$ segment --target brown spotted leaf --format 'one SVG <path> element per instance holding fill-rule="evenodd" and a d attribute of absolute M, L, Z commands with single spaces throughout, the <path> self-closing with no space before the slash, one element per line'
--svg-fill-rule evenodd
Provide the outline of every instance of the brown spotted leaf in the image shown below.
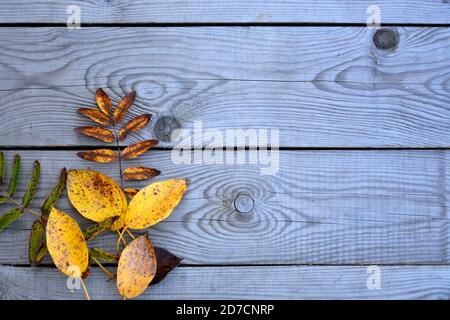
<path fill-rule="evenodd" d="M 111 114 L 112 110 L 112 105 L 110 100 L 107 94 L 100 88 L 96 90 L 96 98 L 97 104 L 100 109 L 104 114 L 108 116 Z"/>
<path fill-rule="evenodd" d="M 147 234 L 137 237 L 137 238 L 127 245 L 123 251 L 120 257 L 117 270 L 117 288 L 122 297 L 128 299 L 133 298 L 142 294 L 151 282 L 155 275 L 157 270 L 157 264 L 156 255 L 152 244 Z"/>
<path fill-rule="evenodd" d="M 145 180 L 150 179 L 157 176 L 161 173 L 159 170 L 153 168 L 139 167 L 131 167 L 124 170 L 123 175 L 126 180 Z"/>
<path fill-rule="evenodd" d="M 124 97 L 119 103 L 114 113 L 114 123 L 119 124 L 123 119 L 127 112 L 134 102 L 136 96 L 136 92 L 133 91 Z"/>
<path fill-rule="evenodd" d="M 87 117 L 97 123 L 103 125 L 107 126 L 111 124 L 111 120 L 110 117 L 99 111 L 95 109 L 85 108 L 79 108 L 78 111 L 81 114 Z"/>
<path fill-rule="evenodd" d="M 140 116 L 139 116 L 128 122 L 119 132 L 119 139 L 121 140 L 125 139 L 129 132 L 136 132 L 142 129 L 146 126 L 147 126 L 151 119 L 151 115 L 149 114 L 145 114 Z"/>
<path fill-rule="evenodd" d="M 150 285 L 156 284 L 163 280 L 169 272 L 179 265 L 183 259 L 176 256 L 169 251 L 163 248 L 154 247 L 156 255 L 157 265 L 157 269 L 156 274 L 152 281 L 151 281 Z"/>
<path fill-rule="evenodd" d="M 117 154 L 115 151 L 108 149 L 96 149 L 98 150 L 94 150 L 82 152 L 77 152 L 77 156 L 86 160 L 93 161 L 93 162 L 106 163 L 114 162 L 117 158 Z"/>
<path fill-rule="evenodd" d="M 122 153 L 122 158 L 125 159 L 130 159 L 135 158 L 144 153 L 151 148 L 158 144 L 158 140 L 147 140 L 145 141 L 139 142 L 131 145 L 125 148 Z"/>
<path fill-rule="evenodd" d="M 49 216 L 46 228 L 46 241 L 48 250 L 53 261 L 59 270 L 70 277 L 79 278 L 85 273 L 88 268 L 89 257 L 88 252 L 88 248 L 80 228 L 76 222 L 69 216 L 63 212 L 53 207 Z"/>
<path fill-rule="evenodd" d="M 112 142 L 116 139 L 115 138 L 113 133 L 107 129 L 95 126 L 85 126 L 83 127 L 79 127 L 75 129 L 75 131 L 81 134 L 95 138 L 108 143 Z"/>
<path fill-rule="evenodd" d="M 91 170 L 72 169 L 68 171 L 67 180 L 67 193 L 70 201 L 80 214 L 86 218 L 97 222 L 101 222 L 109 218 L 121 216 L 127 209 L 127 200 L 121 189 L 113 179 L 98 172 Z"/>

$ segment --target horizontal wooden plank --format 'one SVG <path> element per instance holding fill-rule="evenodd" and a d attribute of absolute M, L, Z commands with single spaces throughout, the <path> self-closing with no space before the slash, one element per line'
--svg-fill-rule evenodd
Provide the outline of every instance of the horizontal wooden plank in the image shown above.
<path fill-rule="evenodd" d="M 97 87 L 106 87 L 115 103 L 127 92 L 136 89 L 138 98 L 127 119 L 145 111 L 154 115 L 151 127 L 138 134 L 130 136 L 129 141 L 153 137 L 155 124 L 164 115 L 175 118 L 181 128 L 193 133 L 196 122 L 201 123 L 204 130 L 217 128 L 224 136 L 227 129 L 279 129 L 280 145 L 286 147 L 450 147 L 450 93 L 448 89 L 450 60 L 450 28 L 398 28 L 400 43 L 394 51 L 379 50 L 372 44 L 374 31 L 366 28 L 317 28 L 210 28 L 89 28 L 75 31 L 62 28 L 0 28 L 0 122 L 1 146 L 58 146 L 99 144 L 95 140 L 75 134 L 74 127 L 91 123 L 76 113 L 77 107 L 95 107 L 93 94 Z M 207 146 L 210 142 L 195 135 L 193 139 L 200 145 Z M 239 146 L 261 144 L 258 142 L 236 142 Z M 173 142 L 160 145 L 171 147 Z"/>
<path fill-rule="evenodd" d="M 398 23 L 445 24 L 449 23 L 450 9 L 448 1 L 420 0 L 410 0 L 406 1 L 394 0 L 344 0 L 323 0 L 319 2 L 312 0 L 293 1 L 273 0 L 269 2 L 262 0 L 251 0 L 245 1 L 233 0 L 223 1 L 215 0 L 173 1 L 161 0 L 129 0 L 123 1 L 69 0 L 52 1 L 32 0 L 24 0 L 19 2 L 15 0 L 3 0 L 0 4 L 0 20 L 4 23 L 50 22 L 65 23 L 73 11 L 66 12 L 70 6 L 77 5 L 80 9 L 82 23 L 248 23 L 345 23 L 366 23 L 373 11 L 367 8 L 375 5 L 379 7 L 382 23 Z"/>
<path fill-rule="evenodd" d="M 173 177 L 189 177 L 192 182 L 184 200 L 169 218 L 150 229 L 150 236 L 156 245 L 165 247 L 183 258 L 186 264 L 435 264 L 450 263 L 448 202 L 450 161 L 449 152 L 439 151 L 282 151 L 279 155 L 279 170 L 274 176 L 261 175 L 261 165 L 209 165 L 205 164 L 177 165 L 171 161 L 171 151 L 155 151 L 127 165 L 153 166 L 164 172 L 158 179 Z M 19 187 L 18 198 L 23 194 L 34 158 L 42 162 L 42 181 L 33 207 L 39 208 L 62 167 L 73 168 L 93 168 L 118 179 L 117 165 L 102 165 L 89 163 L 77 158 L 75 152 L 49 151 L 22 151 L 24 172 Z M 0 264 L 26 264 L 29 229 L 35 217 L 28 213 L 0 234 Z M 110 232 L 94 240 L 91 245 L 114 251 L 117 235 Z M 240 213 L 235 209 L 234 200 L 243 194 L 252 197 L 254 204 L 249 214 Z M 57 207 L 70 213 L 86 226 L 87 221 L 78 217 L 64 195 Z M 8 165 L 14 153 L 7 152 Z M 128 185 L 140 187 L 142 183 Z"/>
<path fill-rule="evenodd" d="M 450 272 L 447 266 L 380 266 L 380 289 L 368 289 L 368 274 L 366 266 L 353 267 L 337 266 L 282 266 L 259 267 L 184 267 L 175 269 L 164 281 L 147 289 L 138 299 L 234 299 L 238 300 L 255 299 L 450 299 L 450 289 L 448 285 L 450 279 Z M 79 289 L 70 290 L 67 286 L 67 277 L 54 268 L 26 268 L 0 267 L 0 299 L 85 299 L 83 290 Z M 98 268 L 94 268 L 85 284 L 93 300 L 121 299 L 113 281 L 108 281 Z"/>

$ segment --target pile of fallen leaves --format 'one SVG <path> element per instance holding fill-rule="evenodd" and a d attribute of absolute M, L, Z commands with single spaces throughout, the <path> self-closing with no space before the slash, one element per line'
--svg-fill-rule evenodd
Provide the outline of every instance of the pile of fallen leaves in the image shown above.
<path fill-rule="evenodd" d="M 127 180 L 142 180 L 151 178 L 160 173 L 154 168 L 134 167 L 123 170 L 120 165 L 121 187 L 111 178 L 95 171 L 82 169 L 62 170 L 58 181 L 38 212 L 29 208 L 38 187 L 40 175 L 40 163 L 36 161 L 22 201 L 14 199 L 19 178 L 20 168 L 20 156 L 16 155 L 13 162 L 8 188 L 3 186 L 5 164 L 4 155 L 0 151 L 0 203 L 9 202 L 16 206 L 0 217 L 0 232 L 27 211 L 39 217 L 32 225 L 29 246 L 29 259 L 31 265 L 36 266 L 41 263 L 48 252 L 57 268 L 69 277 L 80 279 L 88 298 L 90 298 L 83 280 L 89 276 L 91 264 L 96 263 L 108 277 L 117 281 L 117 288 L 122 297 L 126 299 L 135 297 L 143 293 L 149 285 L 159 282 L 175 267 L 180 263 L 181 259 L 162 248 L 154 247 L 147 233 L 136 236 L 130 230 L 144 230 L 167 218 L 182 199 L 188 187 L 188 179 L 171 179 L 153 183 L 140 190 L 123 187 L 123 176 Z M 117 152 L 110 149 L 101 149 L 78 153 L 80 157 L 91 161 L 102 162 L 112 162 L 118 159 L 120 164 L 122 160 L 135 158 L 157 144 L 156 140 L 143 141 L 127 147 L 122 151 L 118 142 L 127 137 L 128 133 L 140 130 L 150 122 L 151 117 L 145 114 L 132 120 L 119 130 L 117 127 L 134 101 L 135 93 L 131 93 L 121 100 L 113 114 L 110 99 L 100 88 L 95 95 L 100 111 L 95 109 L 79 109 L 80 113 L 105 126 L 113 125 L 112 130 L 95 126 L 78 128 L 77 131 L 106 142 L 117 142 Z M 56 207 L 59 198 L 66 188 L 68 197 L 76 212 L 95 223 L 82 230 L 74 219 Z M 116 252 L 112 253 L 99 248 L 89 248 L 89 241 L 106 231 L 117 233 Z M 116 275 L 102 265 L 102 262 L 117 263 Z M 128 244 L 125 235 L 131 240 Z"/>

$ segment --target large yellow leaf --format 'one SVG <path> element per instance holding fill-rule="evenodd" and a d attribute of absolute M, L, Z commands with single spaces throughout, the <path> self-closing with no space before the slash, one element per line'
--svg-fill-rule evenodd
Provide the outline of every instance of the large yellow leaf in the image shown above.
<path fill-rule="evenodd" d="M 46 239 L 48 250 L 57 268 L 62 272 L 70 277 L 79 278 L 85 273 L 88 267 L 89 256 L 87 246 L 81 230 L 77 223 L 69 216 L 63 212 L 53 207 L 49 216 L 46 228 Z"/>
<path fill-rule="evenodd" d="M 126 197 L 118 185 L 110 178 L 98 172 L 91 170 L 69 170 L 67 178 L 67 190 L 70 201 L 80 214 L 89 219 L 98 222 L 115 216 L 119 216 L 126 211 L 127 207 Z"/>
<path fill-rule="evenodd" d="M 122 252 L 119 260 L 117 272 L 117 288 L 122 297 L 129 299 L 137 296 L 143 293 L 155 276 L 157 268 L 157 264 L 156 255 L 152 244 L 147 235 L 142 235 L 131 242 Z"/>
<path fill-rule="evenodd" d="M 132 229 L 143 229 L 151 226 L 163 220 L 168 217 L 181 200 L 185 192 L 186 192 L 188 183 L 186 179 L 172 179 L 169 180 L 158 182 L 152 184 L 139 191 L 132 199 L 130 203 L 126 214 L 125 221 L 126 226 Z"/>

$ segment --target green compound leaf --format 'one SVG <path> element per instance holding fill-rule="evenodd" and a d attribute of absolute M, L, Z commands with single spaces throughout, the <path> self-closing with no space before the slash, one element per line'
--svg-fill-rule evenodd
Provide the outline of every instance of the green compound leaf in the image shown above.
<path fill-rule="evenodd" d="M 5 214 L 0 217 L 0 232 L 1 232 L 10 224 L 20 217 L 23 213 L 23 209 L 21 208 L 15 208 L 9 211 Z"/>
<path fill-rule="evenodd" d="M 3 182 L 4 172 L 4 156 L 3 152 L 0 151 L 0 186 L 1 186 Z"/>
<path fill-rule="evenodd" d="M 37 258 L 41 247 L 44 245 L 45 229 L 45 224 L 40 218 L 33 223 L 31 230 L 30 238 L 29 243 L 29 261 L 32 266 L 37 266 L 40 262 Z"/>
<path fill-rule="evenodd" d="M 41 208 L 42 215 L 46 217 L 50 214 L 51 208 L 56 204 L 64 189 L 66 185 L 67 176 L 67 172 L 65 167 L 61 171 L 58 183 L 54 186 L 51 192 L 45 201 Z"/>
<path fill-rule="evenodd" d="M 92 225 L 82 230 L 85 240 L 88 241 L 92 239 L 97 236 L 104 231 L 110 228 L 113 224 L 119 217 L 112 217 L 100 222 Z"/>
<path fill-rule="evenodd" d="M 26 208 L 28 207 L 33 199 L 35 194 L 37 190 L 38 185 L 40 176 L 40 163 L 36 160 L 34 164 L 32 175 L 27 186 L 22 202 L 23 207 Z"/>
<path fill-rule="evenodd" d="M 91 257 L 95 257 L 96 259 L 105 261 L 110 262 L 116 262 L 118 261 L 118 257 L 112 254 L 100 249 L 96 248 L 92 248 L 91 250 L 90 248 L 90 255 Z"/>
<path fill-rule="evenodd" d="M 20 170 L 20 165 L 21 159 L 19 155 L 17 154 L 14 158 L 11 175 L 8 188 L 8 195 L 11 196 L 16 192 L 17 186 Z"/>

